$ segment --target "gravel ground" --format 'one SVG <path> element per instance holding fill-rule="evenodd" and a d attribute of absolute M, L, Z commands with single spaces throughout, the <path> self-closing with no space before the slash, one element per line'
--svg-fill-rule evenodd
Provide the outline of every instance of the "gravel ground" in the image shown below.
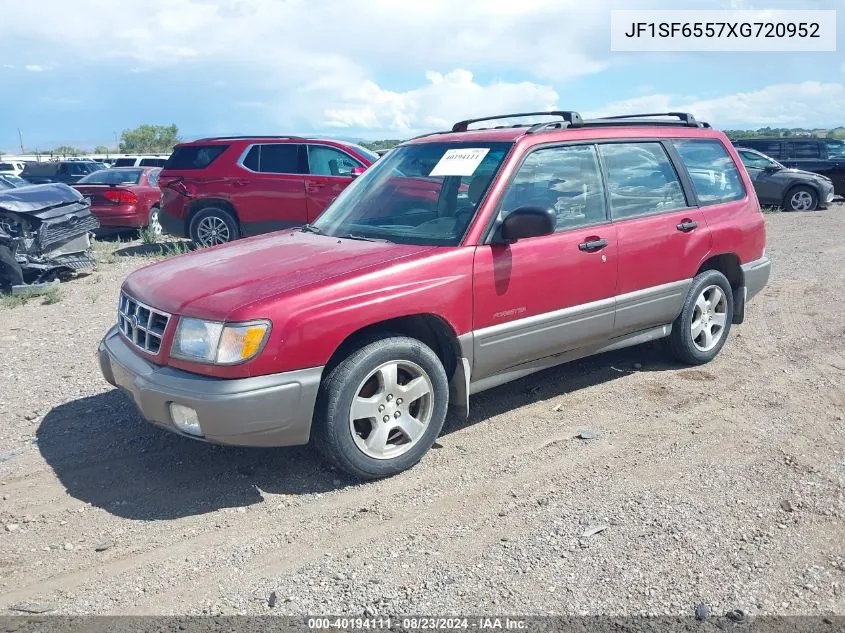
<path fill-rule="evenodd" d="M 0 304 L 0 610 L 30 602 L 67 614 L 447 614 L 496 612 L 514 614 L 690 614 L 699 602 L 718 615 L 737 607 L 751 614 L 845 614 L 845 361 L 841 349 L 845 327 L 845 204 L 817 213 L 768 215 L 769 253 L 775 267 L 770 284 L 749 307 L 746 323 L 734 329 L 723 353 L 707 366 L 692 369 L 670 365 L 655 346 L 631 348 L 554 369 L 474 397 L 470 421 L 450 423 L 435 448 L 415 469 L 389 480 L 360 485 L 325 467 L 305 449 L 256 450 L 215 447 L 177 437 L 142 423 L 127 400 L 101 380 L 94 355 L 98 339 L 114 320 L 119 283 L 131 270 L 150 262 L 136 244 L 99 243 L 100 271 L 63 284 L 57 303 Z M 588 428 L 598 436 L 588 441 L 574 437 Z"/>

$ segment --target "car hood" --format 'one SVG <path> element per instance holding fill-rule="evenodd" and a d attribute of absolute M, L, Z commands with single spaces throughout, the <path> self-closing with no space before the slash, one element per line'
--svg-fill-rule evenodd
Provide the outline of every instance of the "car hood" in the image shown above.
<path fill-rule="evenodd" d="M 123 290 L 141 302 L 173 314 L 223 321 L 235 310 L 267 298 L 314 285 L 370 267 L 432 250 L 432 246 L 417 246 L 334 238 L 293 229 L 249 238 L 175 257 L 135 271 L 124 282 Z"/>
<path fill-rule="evenodd" d="M 62 183 L 24 186 L 0 191 L 0 210 L 31 216 L 43 221 L 59 217 L 82 210 L 87 207 L 81 194 L 72 188 Z"/>
<path fill-rule="evenodd" d="M 818 173 L 798 169 L 794 168 L 786 168 L 780 171 L 784 173 L 794 176 L 798 176 L 810 179 L 821 179 L 826 181 L 830 181 L 830 178 Z"/>

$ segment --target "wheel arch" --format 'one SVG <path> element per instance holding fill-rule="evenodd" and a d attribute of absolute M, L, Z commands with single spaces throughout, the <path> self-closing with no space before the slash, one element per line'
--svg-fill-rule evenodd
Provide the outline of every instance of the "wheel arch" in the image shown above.
<path fill-rule="evenodd" d="M 781 203 L 783 208 L 788 209 L 787 204 L 795 189 L 802 187 L 810 189 L 814 192 L 816 198 L 817 208 L 822 202 L 821 198 L 822 194 L 820 186 L 815 183 L 809 181 L 795 180 L 789 183 L 789 184 L 785 190 Z"/>
<path fill-rule="evenodd" d="M 364 326 L 352 332 L 338 345 L 324 368 L 323 375 L 327 375 L 346 357 L 361 346 L 363 342 L 381 334 L 398 334 L 419 340 L 433 350 L 443 364 L 450 386 L 450 404 L 466 416 L 468 409 L 469 362 L 456 332 L 450 323 L 441 317 L 432 313 L 418 313 L 387 319 Z"/>
<path fill-rule="evenodd" d="M 190 203 L 185 219 L 185 229 L 186 234 L 195 215 L 204 209 L 210 207 L 219 207 L 231 213 L 240 230 L 241 222 L 235 207 L 230 201 L 224 198 L 214 197 L 208 197 L 195 200 Z"/>
<path fill-rule="evenodd" d="M 740 324 L 744 321 L 745 299 L 745 280 L 739 257 L 733 253 L 724 253 L 712 256 L 703 262 L 696 273 L 696 275 L 708 270 L 714 270 L 724 274 L 731 286 L 734 302 L 734 311 L 732 319 L 732 324 Z"/>

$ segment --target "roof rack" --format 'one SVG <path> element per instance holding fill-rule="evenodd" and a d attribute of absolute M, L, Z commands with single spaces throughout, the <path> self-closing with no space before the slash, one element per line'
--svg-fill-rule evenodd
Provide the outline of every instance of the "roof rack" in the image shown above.
<path fill-rule="evenodd" d="M 580 114 L 574 111 L 543 111 L 539 112 L 527 112 L 521 113 L 503 114 L 459 121 L 453 125 L 451 132 L 464 132 L 468 131 L 468 126 L 473 123 L 498 120 L 510 118 L 516 118 L 532 116 L 559 116 L 569 125 L 575 125 L 580 124 L 582 120 Z M 508 127 L 523 127 L 518 125 L 513 126 L 500 126 L 501 128 Z"/>
<path fill-rule="evenodd" d="M 670 118 L 677 118 L 684 126 L 691 127 L 703 127 L 707 128 L 711 127 L 708 123 L 697 121 L 693 115 L 689 113 L 679 112 L 668 112 L 664 113 L 648 113 L 621 115 L 602 117 L 585 122 L 584 124 L 593 127 L 604 125 L 600 122 L 614 122 L 609 125 L 628 125 L 633 122 L 644 125 L 654 125 L 673 126 L 677 124 L 673 121 L 643 121 L 639 120 L 659 117 Z"/>
<path fill-rule="evenodd" d="M 221 140 L 259 139 L 279 139 L 302 140 L 306 140 L 302 137 L 289 135 L 235 135 L 233 136 L 215 136 L 198 139 L 194 142 Z"/>

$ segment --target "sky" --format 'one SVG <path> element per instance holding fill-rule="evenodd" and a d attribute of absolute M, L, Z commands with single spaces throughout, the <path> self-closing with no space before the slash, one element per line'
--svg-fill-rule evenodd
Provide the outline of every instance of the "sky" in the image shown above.
<path fill-rule="evenodd" d="M 610 9 L 794 9 L 795 0 L 143 0 L 40 0 L 36 3 L 4 2 L 0 33 L 0 151 L 19 151 L 19 129 L 27 151 L 69 145 L 85 148 L 114 144 L 122 130 L 142 124 L 177 124 L 184 139 L 227 134 L 308 134 L 356 139 L 402 138 L 447 127 L 464 118 L 516 111 L 570 109 L 587 116 L 675 110 L 688 111 L 720 128 L 795 127 L 836 127 L 845 123 L 845 25 L 838 28 L 837 52 L 747 53 L 622 53 L 610 51 Z M 842 0 L 801 0 L 803 9 L 843 9 Z"/>

